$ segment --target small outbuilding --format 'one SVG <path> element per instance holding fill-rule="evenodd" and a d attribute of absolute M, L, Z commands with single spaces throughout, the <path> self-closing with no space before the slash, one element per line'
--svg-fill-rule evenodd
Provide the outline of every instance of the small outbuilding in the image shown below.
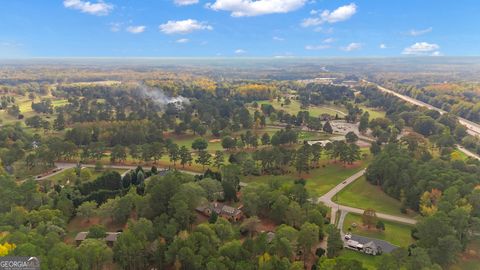
<path fill-rule="evenodd" d="M 76 235 L 75 240 L 77 246 L 78 246 L 87 238 L 88 234 L 88 232 L 80 232 Z"/>

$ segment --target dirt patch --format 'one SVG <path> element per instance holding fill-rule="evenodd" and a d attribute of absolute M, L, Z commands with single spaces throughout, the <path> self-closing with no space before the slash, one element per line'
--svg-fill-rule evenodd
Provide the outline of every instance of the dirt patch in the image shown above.
<path fill-rule="evenodd" d="M 209 143 L 216 143 L 221 142 L 221 139 L 213 139 L 209 140 Z"/>
<path fill-rule="evenodd" d="M 275 230 L 277 226 L 272 220 L 266 218 L 262 218 L 261 220 L 260 218 L 260 223 L 257 228 L 257 231 L 260 232 L 264 232 L 275 231 Z"/>

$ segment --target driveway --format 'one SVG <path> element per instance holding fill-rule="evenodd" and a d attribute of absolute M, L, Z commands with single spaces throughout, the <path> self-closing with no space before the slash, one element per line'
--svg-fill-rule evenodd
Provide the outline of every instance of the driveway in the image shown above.
<path fill-rule="evenodd" d="M 321 202 L 332 209 L 331 212 L 331 219 L 334 223 L 336 219 L 336 213 L 338 210 L 344 212 L 350 212 L 362 215 L 365 209 L 356 208 L 342 205 L 336 203 L 332 201 L 332 198 L 339 192 L 347 186 L 365 174 L 366 169 L 364 169 L 347 178 L 324 195 L 317 199 L 317 203 Z M 417 220 L 405 217 L 381 213 L 377 212 L 376 214 L 378 218 L 390 221 L 398 222 L 412 225 L 417 223 Z"/>

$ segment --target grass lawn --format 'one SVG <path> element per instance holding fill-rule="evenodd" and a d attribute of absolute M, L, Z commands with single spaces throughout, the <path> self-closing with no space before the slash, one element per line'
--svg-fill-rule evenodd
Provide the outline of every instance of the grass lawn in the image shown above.
<path fill-rule="evenodd" d="M 385 111 L 384 111 L 377 109 L 368 107 L 364 105 L 359 105 L 359 108 L 363 110 L 364 111 L 368 111 L 369 113 L 369 118 L 370 120 L 376 118 L 381 118 L 385 117 L 386 114 Z"/>
<path fill-rule="evenodd" d="M 363 175 L 361 178 L 355 181 L 340 192 L 333 198 L 335 202 L 344 205 L 364 209 L 371 208 L 379 212 L 387 214 L 408 216 L 410 217 L 415 216 L 415 214 L 411 215 L 402 214 L 400 211 L 400 201 L 396 200 L 385 193 L 376 186 L 368 183 Z"/>
<path fill-rule="evenodd" d="M 340 183 L 346 178 L 352 175 L 367 166 L 368 160 L 358 162 L 353 165 L 344 166 L 341 162 L 334 163 L 325 159 L 320 162 L 321 166 L 318 169 L 311 170 L 309 174 L 304 174 L 300 175 L 293 171 L 288 174 L 275 176 L 271 175 L 253 176 L 247 176 L 242 178 L 242 181 L 249 183 L 266 183 L 271 179 L 285 183 L 293 183 L 293 180 L 303 178 L 307 180 L 306 186 L 309 191 L 311 196 L 320 196 L 326 193 L 335 186 Z"/>
<path fill-rule="evenodd" d="M 392 222 L 388 221 L 383 221 L 385 225 L 385 231 L 380 231 L 374 228 L 369 229 L 365 228 L 362 228 L 362 219 L 360 215 L 349 213 L 345 218 L 343 226 L 343 231 L 347 232 L 349 228 L 351 228 L 351 232 L 358 235 L 375 238 L 387 241 L 397 246 L 406 247 L 415 241 L 411 236 L 411 230 L 412 226 Z M 356 228 L 350 227 L 354 223 L 358 224 Z"/>
<path fill-rule="evenodd" d="M 279 102 L 275 99 L 270 101 L 256 101 L 261 107 L 261 104 L 270 104 L 277 110 L 284 110 L 290 114 L 296 114 L 300 111 L 308 110 L 311 116 L 317 117 L 323 114 L 329 114 L 335 116 L 337 113 L 341 117 L 345 115 L 347 112 L 345 108 L 341 106 L 331 105 L 314 106 L 310 106 L 306 109 L 302 109 L 299 102 L 296 100 L 291 100 L 291 104 L 282 106 L 280 105 L 284 102 Z"/>
<path fill-rule="evenodd" d="M 380 262 L 380 260 L 381 256 L 374 256 L 346 249 L 344 249 L 341 253 L 340 257 L 348 259 L 354 259 L 363 263 L 363 267 L 364 267 L 370 270 L 376 270 Z"/>
<path fill-rule="evenodd" d="M 81 170 L 89 170 L 91 174 L 91 176 L 89 180 L 93 180 L 97 178 L 107 171 L 116 171 L 121 174 L 126 171 L 122 169 L 114 169 L 106 168 L 103 170 L 98 172 L 96 171 L 92 168 L 86 168 L 86 167 Z M 48 178 L 50 180 L 54 183 L 62 183 L 64 179 L 65 176 L 69 173 L 75 170 L 74 168 L 69 168 L 71 169 L 66 169 L 59 173 Z"/>

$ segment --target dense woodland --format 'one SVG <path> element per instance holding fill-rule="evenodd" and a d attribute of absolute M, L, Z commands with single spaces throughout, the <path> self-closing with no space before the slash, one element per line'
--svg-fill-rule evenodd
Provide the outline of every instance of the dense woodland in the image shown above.
<path fill-rule="evenodd" d="M 169 74 L 160 79 L 145 78 L 141 81 L 105 84 L 34 82 L 3 81 L 0 107 L 13 121 L 3 123 L 0 132 L 0 157 L 2 163 L 0 181 L 0 250 L 9 255 L 23 256 L 40 255 L 43 269 L 189 269 L 356 269 L 364 268 L 361 261 L 340 256 L 343 244 L 339 231 L 329 224 L 329 208 L 312 202 L 313 195 L 307 188 L 308 179 L 301 177 L 313 170 L 322 170 L 321 159 L 349 166 L 372 155 L 366 174 L 367 181 L 380 187 L 383 192 L 401 201 L 403 212 L 416 211 L 423 216 L 412 232 L 416 243 L 381 257 L 377 269 L 446 269 L 466 247 L 480 224 L 480 165 L 478 161 L 460 159 L 453 154 L 456 142 L 480 153 L 479 139 L 469 136 L 452 114 L 444 114 L 411 106 L 368 85 L 353 89 L 343 85 L 304 83 L 289 81 L 214 80 L 188 76 L 182 79 Z M 109 162 L 143 164 L 125 174 L 107 170 L 93 179 L 87 179 L 79 163 L 64 184 L 34 180 L 34 173 L 52 169 L 58 160 L 94 164 L 100 172 L 107 157 Z M 356 143 L 360 138 L 353 132 L 346 133 L 345 140 L 333 141 L 325 145 L 309 144 L 301 136 L 305 130 L 329 136 L 334 132 L 330 121 L 341 119 L 348 123 L 358 123 L 359 133 L 374 139 L 368 151 L 363 152 Z M 82 218 L 88 223 L 95 216 L 121 225 L 122 233 L 111 249 L 102 241 L 107 229 L 101 225 L 88 226 L 89 238 L 77 246 L 65 239 L 73 239 L 68 225 L 75 219 Z M 199 205 L 216 201 L 242 205 L 246 218 L 238 224 L 214 215 L 202 220 L 194 209 Z M 311 115 L 308 108 L 324 104 L 335 105 L 346 110 L 346 115 Z M 201 174 L 196 176 L 174 170 L 164 174 L 156 167 L 166 161 L 172 169 L 185 169 L 196 163 Z M 268 176 L 268 181 L 240 188 L 240 181 L 247 176 Z M 359 105 L 386 111 L 386 117 L 371 118 Z M 274 238 L 258 229 L 265 219 L 273 224 Z M 16 102 L 28 98 L 32 112 L 24 115 Z M 275 181 L 275 176 L 283 176 L 293 172 L 298 175 L 285 184 Z M 221 141 L 221 150 L 211 150 L 206 135 Z M 192 134 L 196 137 L 189 145 L 183 145 L 175 139 Z M 291 114 L 283 107 L 298 101 L 301 110 Z M 114 79 L 120 76 L 99 73 L 99 78 Z M 274 132 L 258 131 L 270 126 L 278 127 Z M 279 108 L 265 102 L 278 99 Z M 327 236 L 326 249 L 317 246 Z"/>

